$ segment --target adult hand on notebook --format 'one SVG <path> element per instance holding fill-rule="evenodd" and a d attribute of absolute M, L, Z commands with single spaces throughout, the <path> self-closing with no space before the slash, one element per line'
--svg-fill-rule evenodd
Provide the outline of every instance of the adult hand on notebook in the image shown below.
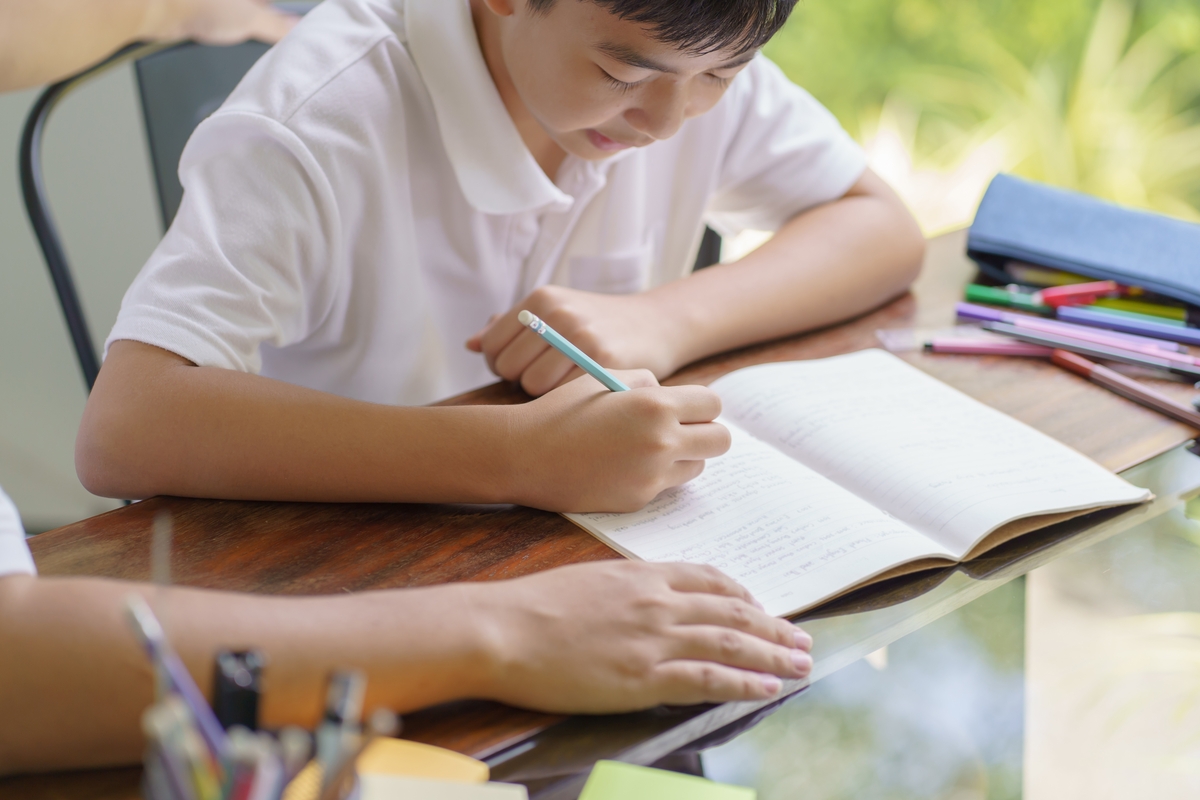
<path fill-rule="evenodd" d="M 661 492 L 692 480 L 702 472 L 705 459 L 724 454 L 732 442 L 727 428 L 714 421 L 721 411 L 720 398 L 702 386 L 661 387 L 647 370 L 613 372 L 632 389 L 626 392 L 611 392 L 589 376 L 580 377 L 527 404 L 513 407 L 508 429 L 510 462 L 506 463 L 504 496 L 522 504 L 554 511 L 631 511 L 640 509 Z"/>
<path fill-rule="evenodd" d="M 472 694 L 514 705 L 561 713 L 596 713 L 628 711 L 657 705 L 766 699 L 779 693 L 782 678 L 804 678 L 811 671 L 811 638 L 789 622 L 769 616 L 757 606 L 748 591 L 713 568 L 695 565 L 613 561 L 561 568 L 513 581 L 473 585 L 477 606 L 466 618 L 484 626 L 483 640 L 491 643 Z"/>
<path fill-rule="evenodd" d="M 467 341 L 467 348 L 484 355 L 491 370 L 501 378 L 517 382 L 531 395 L 539 396 L 583 374 L 572 362 L 551 348 L 535 333 L 518 321 L 518 313 L 527 309 L 604 367 L 614 369 L 647 369 L 661 379 L 682 367 L 677 340 L 682 334 L 675 329 L 669 309 L 663 309 L 651 293 L 605 294 L 555 286 L 542 286 L 507 312 L 494 317 L 485 328 Z"/>

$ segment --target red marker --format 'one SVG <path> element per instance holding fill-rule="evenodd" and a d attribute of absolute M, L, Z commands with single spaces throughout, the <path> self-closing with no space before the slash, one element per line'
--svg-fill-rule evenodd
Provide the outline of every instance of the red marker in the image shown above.
<path fill-rule="evenodd" d="M 1053 307 L 1080 305 L 1088 305 L 1101 298 L 1119 295 L 1122 288 L 1114 281 L 1109 280 L 1052 287 L 1041 290 L 1034 294 L 1034 302 Z"/>
<path fill-rule="evenodd" d="M 1051 359 L 1056 365 L 1083 376 L 1115 393 L 1178 421 L 1200 430 L 1200 413 L 1157 392 L 1138 382 L 1076 354 L 1056 348 L 1052 354 Z"/>

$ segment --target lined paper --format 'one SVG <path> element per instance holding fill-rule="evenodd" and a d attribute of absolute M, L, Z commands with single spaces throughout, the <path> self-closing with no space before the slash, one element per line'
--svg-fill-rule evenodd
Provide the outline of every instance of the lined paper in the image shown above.
<path fill-rule="evenodd" d="M 712 385 L 722 399 L 733 443 L 727 455 L 708 461 L 705 472 L 691 483 L 660 495 L 643 510 L 629 514 L 571 514 L 566 516 L 628 556 L 651 560 L 710 564 L 745 585 L 773 615 L 800 611 L 902 564 L 932 557 L 958 560 L 995 528 L 1022 517 L 1134 503 L 1149 498 L 1149 492 L 1129 484 L 1068 447 L 930 377 L 887 352 L 870 350 L 828 359 L 756 366 L 727 375 Z"/>
<path fill-rule="evenodd" d="M 931 538 L 960 558 L 988 533 L 1008 521 L 1036 514 L 1124 504 L 1144 500 L 1150 493 L 1128 483 L 1063 444 L 951 388 L 892 355 L 877 349 L 822 360 L 766 365 L 741 370 L 716 381 L 712 388 L 721 395 L 728 416 L 749 432 Z"/>
<path fill-rule="evenodd" d="M 943 548 L 810 469 L 751 436 L 724 419 L 733 436 L 733 446 L 727 455 L 709 461 L 703 474 L 690 483 L 659 496 L 641 511 L 627 514 L 573 514 L 568 517 L 625 554 L 650 561 L 678 561 L 713 565 L 745 586 L 772 614 L 784 614 L 811 604 L 904 561 L 935 555 L 951 557 Z"/>

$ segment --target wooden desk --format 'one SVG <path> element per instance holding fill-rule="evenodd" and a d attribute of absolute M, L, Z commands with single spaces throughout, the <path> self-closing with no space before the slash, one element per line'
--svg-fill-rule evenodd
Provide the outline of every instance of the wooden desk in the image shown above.
<path fill-rule="evenodd" d="M 287 504 L 157 498 L 34 537 L 31 544 L 39 568 L 44 575 L 94 575 L 133 580 L 148 580 L 151 521 L 160 509 L 170 509 L 176 524 L 172 574 L 179 584 L 238 591 L 305 595 L 513 577 L 568 563 L 618 557 L 612 550 L 557 515 L 519 507 L 484 508 L 457 506 Z M 652 711 L 621 716 L 563 718 L 477 702 L 463 702 L 406 717 L 406 736 L 494 761 L 496 778 L 524 781 L 538 797 L 570 797 L 578 790 L 578 777 L 596 758 L 617 756 L 646 764 L 677 748 L 710 738 L 773 707 L 751 704 Z M 906 354 L 908 361 L 947 383 L 1055 437 L 1114 470 L 1122 470 L 1187 441 L 1195 432 L 1036 359 Z M 925 269 L 911 294 L 845 325 L 712 358 L 686 368 L 666 383 L 707 383 L 734 369 L 765 362 L 817 358 L 878 346 L 875 331 L 881 328 L 932 328 L 953 325 L 953 307 L 974 270 L 964 256 L 964 234 L 955 233 L 931 241 Z M 0 780 L 3 797 L 135 797 L 138 769 Z M 944 585 L 956 569 L 913 577 L 847 598 L 807 618 L 888 606 Z M 1051 545 L 1114 524 L 1109 513 L 1012 547 L 987 563 L 992 572 L 1033 553 L 1055 553 Z M 447 402 L 451 404 L 523 402 L 523 393 L 498 384 Z M 1187 386 L 1164 384 L 1164 391 L 1186 397 Z"/>

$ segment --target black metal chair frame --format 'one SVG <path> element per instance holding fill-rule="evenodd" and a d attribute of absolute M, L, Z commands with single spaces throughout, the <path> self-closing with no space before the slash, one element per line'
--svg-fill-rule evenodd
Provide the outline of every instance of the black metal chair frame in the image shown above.
<path fill-rule="evenodd" d="M 26 120 L 20 145 L 20 180 L 25 207 L 51 276 L 88 391 L 92 389 L 99 371 L 100 362 L 58 231 L 51 214 L 42 171 L 42 144 L 47 123 L 55 107 L 73 90 L 93 78 L 117 66 L 179 45 L 179 43 L 157 43 L 153 44 L 136 44 L 125 48 L 99 64 L 49 87 L 39 96 Z"/>

